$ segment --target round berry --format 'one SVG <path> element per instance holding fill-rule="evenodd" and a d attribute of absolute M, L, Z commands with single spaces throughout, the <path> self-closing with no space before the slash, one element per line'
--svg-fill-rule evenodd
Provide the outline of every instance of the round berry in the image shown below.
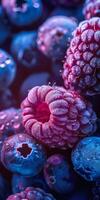
<path fill-rule="evenodd" d="M 100 17 L 100 0 L 86 0 L 84 7 L 84 8 L 83 12 L 86 19 L 89 19 L 93 17 Z"/>
<path fill-rule="evenodd" d="M 69 166 L 69 165 L 64 157 L 65 156 L 63 156 L 59 154 L 55 154 L 48 158 L 46 163 L 44 167 L 44 173 L 45 179 L 47 183 L 50 188 L 51 189 L 59 193 L 69 193 L 73 190 L 75 186 L 75 182 L 74 177 L 72 171 Z"/>
<path fill-rule="evenodd" d="M 4 43 L 10 34 L 10 27 L 7 19 L 6 18 L 2 8 L 0 4 L 0 45 Z"/>
<path fill-rule="evenodd" d="M 30 90 L 27 97 L 26 98 L 22 103 L 21 108 L 22 106 L 23 122 L 24 126 L 28 133 L 42 143 L 49 146 L 49 148 L 58 148 L 65 149 L 69 147 L 72 147 L 77 143 L 80 138 L 87 136 L 95 132 L 96 128 L 96 115 L 93 110 L 91 104 L 85 100 L 77 93 L 73 91 L 67 91 L 64 89 L 60 87 L 42 86 L 36 86 Z"/>
<path fill-rule="evenodd" d="M 26 134 L 17 134 L 10 137 L 6 140 L 4 142 L 1 152 L 1 160 L 4 166 L 9 170 L 15 173 L 18 173 L 25 176 L 34 176 L 38 174 L 42 169 L 44 165 L 46 159 L 46 155 L 44 149 L 41 144 L 36 143 L 36 141 Z"/>
<path fill-rule="evenodd" d="M 13 59 L 8 53 L 1 49 L 0 50 L 0 90 L 2 90 L 6 88 L 11 85 L 11 84 L 13 81 L 15 77 L 16 71 L 16 65 Z"/>
<path fill-rule="evenodd" d="M 32 74 L 25 79 L 22 84 L 20 90 L 20 96 L 22 100 L 27 96 L 29 90 L 34 87 L 38 85 L 39 86 L 45 84 L 45 85 L 48 84 L 49 80 L 49 73 L 45 72 L 40 72 L 42 73 L 36 73 Z"/>
<path fill-rule="evenodd" d="M 37 188 L 32 187 L 28 187 L 27 189 L 26 187 L 26 190 L 20 193 L 18 193 L 14 195 L 12 195 L 7 198 L 7 200 L 56 200 L 52 195 L 44 192 L 44 190 Z"/>
<path fill-rule="evenodd" d="M 72 154 L 72 161 L 75 171 L 82 176 L 82 177 L 88 181 L 95 181 L 100 180 L 100 137 L 87 137 L 80 141 L 79 143 L 73 151 Z"/>
<path fill-rule="evenodd" d="M 68 90 L 68 88 L 78 90 L 82 93 L 86 95 L 93 95 L 100 94 L 100 52 L 99 48 L 100 40 L 100 18 L 96 17 L 95 17 L 88 20 L 81 22 L 79 26 L 74 33 L 73 38 L 71 41 L 69 49 L 67 50 L 66 59 L 64 65 L 63 79 L 64 79 L 65 86 Z"/>
<path fill-rule="evenodd" d="M 43 54 L 38 50 L 37 45 L 37 33 L 35 31 L 32 31 L 28 32 L 21 32 L 16 35 L 13 40 L 11 46 L 11 51 L 17 61 L 24 66 L 29 69 L 34 69 L 32 68 L 38 67 L 44 62 L 44 58 L 45 59 Z"/>
<path fill-rule="evenodd" d="M 53 16 L 46 20 L 40 27 L 38 33 L 38 39 L 37 41 L 39 49 L 47 56 L 53 60 L 53 61 L 58 60 L 60 60 L 61 61 L 64 57 L 66 51 L 66 47 L 70 46 L 69 45 L 70 40 L 72 37 L 72 33 L 75 29 L 77 26 L 77 24 L 74 19 L 66 17 L 67 16 Z"/>
<path fill-rule="evenodd" d="M 9 18 L 12 23 L 17 26 L 26 26 L 38 21 L 42 15 L 42 4 L 41 0 L 12 0 L 13 1 L 6 0 L 2 0 L 2 5 L 8 15 Z"/>
<path fill-rule="evenodd" d="M 83 0 L 69 0 L 71 1 L 67 0 L 52 0 L 48 1 L 53 5 L 58 6 L 64 6 L 69 7 L 73 7 L 77 6 L 81 4 Z"/>

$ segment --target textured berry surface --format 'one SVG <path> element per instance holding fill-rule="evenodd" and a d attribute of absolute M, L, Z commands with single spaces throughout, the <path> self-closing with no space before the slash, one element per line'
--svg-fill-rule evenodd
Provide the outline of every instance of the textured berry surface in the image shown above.
<path fill-rule="evenodd" d="M 73 151 L 72 154 L 72 161 L 74 168 L 78 174 L 79 174 L 85 179 L 88 181 L 96 181 L 100 179 L 100 137 L 87 137 L 80 141 L 80 142 Z"/>
<path fill-rule="evenodd" d="M 39 29 L 38 35 L 38 39 L 37 41 L 39 49 L 46 55 L 52 59 L 53 61 L 58 60 L 62 60 L 64 57 L 66 50 L 66 49 L 69 45 L 70 39 L 72 38 L 72 34 L 71 34 L 75 29 L 77 26 L 77 24 L 74 19 L 66 17 L 67 16 L 55 16 L 50 18 L 41 25 Z"/>
<path fill-rule="evenodd" d="M 44 165 L 46 157 L 45 151 L 41 144 L 40 146 L 35 140 L 34 140 L 29 136 L 25 134 L 17 134 L 15 135 L 10 137 L 6 140 L 4 142 L 1 152 L 1 160 L 4 166 L 9 170 L 15 173 L 18 173 L 25 176 L 34 176 L 38 174 L 42 169 Z"/>
<path fill-rule="evenodd" d="M 0 50 L 0 90 L 2 90 L 8 87 L 13 81 L 15 77 L 16 71 L 16 65 L 12 57 L 5 51 L 1 49 Z"/>
<path fill-rule="evenodd" d="M 64 157 L 65 156 L 63 156 L 59 154 L 56 154 L 48 158 L 46 163 L 44 167 L 44 173 L 45 179 L 49 187 L 53 190 L 59 193 L 69 193 L 73 190 L 75 186 L 75 182 L 74 177 L 72 171 L 69 166 L 69 165 Z"/>
<path fill-rule="evenodd" d="M 27 31 L 29 32 L 21 32 L 15 36 L 12 42 L 11 49 L 11 51 L 17 61 L 21 64 L 29 69 L 31 69 L 39 66 L 44 61 L 44 57 L 42 53 L 38 50 L 37 45 L 37 33 L 34 31 L 29 31 L 31 32 Z"/>
<path fill-rule="evenodd" d="M 72 41 L 71 41 L 69 49 L 67 50 L 66 59 L 64 64 L 64 68 L 63 77 L 66 88 L 76 89 L 83 93 L 87 95 L 94 95 L 100 93 L 100 52 L 99 48 L 100 40 L 100 18 L 96 17 L 95 17 L 88 20 L 81 22 L 79 26 L 74 33 Z"/>
<path fill-rule="evenodd" d="M 12 0 L 13 1 L 6 0 L 2 0 L 2 5 L 8 15 L 9 18 L 12 23 L 17 26 L 26 26 L 32 24 L 32 23 L 38 21 L 42 14 L 42 4 L 41 0 Z"/>
<path fill-rule="evenodd" d="M 83 12 L 84 14 L 86 19 L 89 19 L 93 17 L 100 17 L 100 0 L 86 0 Z"/>
<path fill-rule="evenodd" d="M 81 3 L 82 3 L 83 0 L 69 0 L 71 1 L 67 0 L 50 0 L 49 2 L 53 4 L 53 5 L 60 6 L 58 5 L 63 6 L 69 7 L 69 6 L 73 7 L 77 6 Z"/>
<path fill-rule="evenodd" d="M 42 189 L 30 187 L 28 187 L 24 192 L 18 193 L 14 195 L 9 196 L 7 199 L 8 200 L 55 200 L 55 199 L 51 194 L 45 193 Z"/>
<path fill-rule="evenodd" d="M 82 137 L 88 136 L 89 135 L 95 132 L 96 128 L 96 116 L 92 108 L 91 104 L 86 101 L 77 93 L 69 91 L 67 91 L 64 89 L 59 87 L 43 86 L 37 86 L 30 90 L 27 97 L 22 103 L 23 123 L 27 132 L 39 141 L 47 145 L 52 148 L 61 148 L 65 149 L 69 147 L 71 147 Z"/>

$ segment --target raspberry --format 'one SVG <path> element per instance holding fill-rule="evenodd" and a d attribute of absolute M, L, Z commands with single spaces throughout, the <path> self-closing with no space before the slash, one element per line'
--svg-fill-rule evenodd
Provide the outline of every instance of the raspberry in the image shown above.
<path fill-rule="evenodd" d="M 69 43 L 71 38 L 72 38 L 72 34 L 71 34 L 75 29 L 77 26 L 77 22 L 76 24 L 75 19 L 69 18 L 65 16 L 54 16 L 52 17 L 51 17 L 42 24 L 39 29 L 38 34 L 38 39 L 37 41 L 39 49 L 48 57 L 53 61 L 58 60 L 62 61 L 63 58 L 65 54 L 66 50 L 66 46 L 69 47 Z"/>
<path fill-rule="evenodd" d="M 100 0 L 86 0 L 83 12 L 86 19 L 89 19 L 93 17 L 100 17 Z"/>
<path fill-rule="evenodd" d="M 80 141 L 79 143 L 73 151 L 72 154 L 72 161 L 75 171 L 82 176 L 85 180 L 90 181 L 96 181 L 100 180 L 100 137 L 87 137 Z"/>
<path fill-rule="evenodd" d="M 59 87 L 43 86 L 37 86 L 30 90 L 30 91 L 27 97 L 22 103 L 23 123 L 27 132 L 39 141 L 44 144 L 47 145 L 52 148 L 57 148 L 66 149 L 67 147 L 71 147 L 82 137 L 84 137 L 91 134 L 95 132 L 96 128 L 96 116 L 92 108 L 91 104 L 84 100 L 78 93 L 70 91 L 66 91 L 65 89 Z"/>
<path fill-rule="evenodd" d="M 51 189 L 57 192 L 58 193 L 70 193 L 75 187 L 75 181 L 72 170 L 71 169 L 68 162 L 67 161 L 63 155 L 59 154 L 55 154 L 53 155 L 48 158 L 46 163 L 44 167 L 44 173 L 45 179 L 47 183 L 50 188 Z"/>
<path fill-rule="evenodd" d="M 82 22 L 79 26 L 74 33 L 74 36 L 67 51 L 66 59 L 64 64 L 64 68 L 63 77 L 66 88 L 69 89 L 67 88 L 78 90 L 84 94 L 87 95 L 93 95 L 100 94 L 100 52 L 99 48 L 100 40 L 100 18 L 98 18 L 94 17 L 94 18 Z"/>
<path fill-rule="evenodd" d="M 27 189 L 26 187 L 26 190 L 20 193 L 15 194 L 8 197 L 7 200 L 25 200 L 23 199 L 28 200 L 55 200 L 55 198 L 50 194 L 44 192 L 44 190 L 37 188 L 32 187 L 28 187 Z"/>
<path fill-rule="evenodd" d="M 42 169 L 44 165 L 46 158 L 46 156 L 44 148 L 40 144 L 36 143 L 36 142 L 33 138 L 26 134 L 17 134 L 15 135 L 14 135 L 5 140 L 1 151 L 1 160 L 3 164 L 6 168 L 12 172 L 22 174 L 20 175 L 27 176 L 34 176 L 38 174 Z"/>

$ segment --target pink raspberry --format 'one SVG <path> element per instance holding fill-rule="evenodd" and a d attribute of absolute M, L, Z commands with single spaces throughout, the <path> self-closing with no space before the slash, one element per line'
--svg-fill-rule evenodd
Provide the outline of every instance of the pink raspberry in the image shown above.
<path fill-rule="evenodd" d="M 45 192 L 41 189 L 32 187 L 29 187 L 24 190 L 26 191 L 23 191 L 23 192 L 11 195 L 6 199 L 8 200 L 55 200 L 55 199 L 52 195 Z"/>
<path fill-rule="evenodd" d="M 89 19 L 93 17 L 100 17 L 100 0 L 86 0 L 83 12 L 86 19 Z"/>
<path fill-rule="evenodd" d="M 69 147 L 71 147 L 82 137 L 88 136 L 89 135 L 95 132 L 96 128 L 96 116 L 92 108 L 91 104 L 86 101 L 77 93 L 73 91 L 67 91 L 64 89 L 58 87 L 44 86 L 37 86 L 30 90 L 30 91 L 27 97 L 22 103 L 23 123 L 27 132 L 40 142 L 50 147 L 51 148 L 56 148 L 65 149 Z"/>
<path fill-rule="evenodd" d="M 68 90 L 68 88 L 78 90 L 84 94 L 87 95 L 93 95 L 100 94 L 100 18 L 96 17 L 95 17 L 88 20 L 84 21 L 80 23 L 80 24 L 74 33 L 73 38 L 71 41 L 69 49 L 67 50 L 66 59 L 64 64 L 64 68 L 63 77 L 65 86 Z"/>

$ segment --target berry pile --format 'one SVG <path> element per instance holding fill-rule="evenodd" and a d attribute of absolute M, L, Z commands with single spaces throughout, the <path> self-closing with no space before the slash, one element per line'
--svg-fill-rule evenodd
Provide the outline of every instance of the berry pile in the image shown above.
<path fill-rule="evenodd" d="M 1 0 L 0 3 L 0 200 L 100 200 L 100 107 L 99 103 L 100 95 L 100 0 L 7 0 Z"/>

